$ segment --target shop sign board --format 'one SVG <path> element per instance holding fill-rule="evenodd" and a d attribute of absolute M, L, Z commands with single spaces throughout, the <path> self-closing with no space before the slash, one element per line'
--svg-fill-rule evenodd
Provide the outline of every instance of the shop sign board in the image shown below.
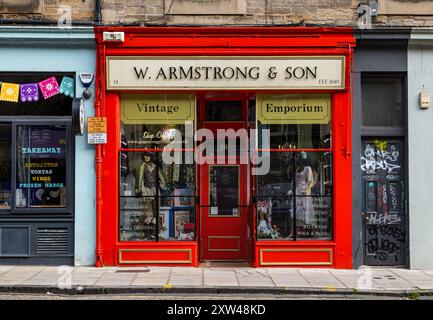
<path fill-rule="evenodd" d="M 107 143 L 107 121 L 106 117 L 89 117 L 87 118 L 88 128 L 88 143 L 91 144 L 103 144 Z"/>
<path fill-rule="evenodd" d="M 195 96 L 191 94 L 172 94 L 168 95 L 164 94 L 143 94 L 139 95 L 129 94 L 124 94 L 121 99 L 122 103 L 121 114 L 121 119 L 124 124 L 183 124 L 188 121 L 195 121 Z"/>
<path fill-rule="evenodd" d="M 256 96 L 256 104 L 257 120 L 264 124 L 329 124 L 331 117 L 331 98 L 329 94 L 292 94 L 272 95 L 260 94 Z"/>
<path fill-rule="evenodd" d="M 345 88 L 345 56 L 300 56 L 254 57 L 157 57 L 141 56 L 107 56 L 107 90 L 114 90 L 175 90 L 208 89 L 233 90 L 252 89 L 282 90 L 289 89 L 324 90 Z"/>

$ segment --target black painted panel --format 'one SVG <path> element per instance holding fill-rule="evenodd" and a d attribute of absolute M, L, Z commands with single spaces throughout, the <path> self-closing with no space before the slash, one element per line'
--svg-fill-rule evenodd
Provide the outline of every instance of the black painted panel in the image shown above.
<path fill-rule="evenodd" d="M 30 253 L 30 249 L 29 240 L 30 236 L 29 232 L 30 230 L 29 226 L 0 226 L 0 256 L 28 256 Z"/>

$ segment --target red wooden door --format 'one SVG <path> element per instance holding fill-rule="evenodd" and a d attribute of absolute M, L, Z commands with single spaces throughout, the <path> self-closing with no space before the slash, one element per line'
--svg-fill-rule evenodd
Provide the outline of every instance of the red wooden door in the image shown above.
<path fill-rule="evenodd" d="M 247 181 L 248 165 L 237 163 L 235 164 L 206 164 L 202 165 L 201 176 L 201 197 L 200 197 L 202 253 L 202 260 L 247 260 L 247 220 L 249 207 L 247 202 L 248 198 Z"/>
<path fill-rule="evenodd" d="M 202 127 L 213 133 L 212 137 L 214 148 L 214 153 L 207 156 L 207 161 L 200 166 L 200 228 L 201 260 L 218 260 L 223 261 L 248 260 L 248 243 L 247 232 L 249 220 L 250 184 L 248 153 L 248 136 L 244 139 L 237 137 L 236 132 L 247 129 L 247 99 L 206 99 L 202 104 Z M 227 137 L 217 135 L 221 129 L 226 131 Z M 236 146 L 236 152 L 229 152 L 231 143 Z M 221 148 L 225 150 L 223 154 L 218 152 Z M 233 130 L 230 134 L 227 130 Z"/>

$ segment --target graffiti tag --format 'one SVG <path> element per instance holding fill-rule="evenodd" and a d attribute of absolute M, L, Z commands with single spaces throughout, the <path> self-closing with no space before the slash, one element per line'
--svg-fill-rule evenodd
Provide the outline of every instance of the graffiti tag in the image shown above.
<path fill-rule="evenodd" d="M 373 254 L 375 258 L 381 261 L 384 261 L 392 257 L 397 261 L 399 255 L 401 251 L 401 244 L 405 244 L 405 233 L 402 228 L 398 225 L 378 225 L 370 224 L 367 225 L 368 239 L 366 246 L 367 251 L 369 254 Z"/>
<path fill-rule="evenodd" d="M 375 145 L 367 144 L 364 151 L 364 156 L 361 157 L 361 171 L 370 171 L 383 170 L 389 173 L 395 173 L 401 166 L 395 163 L 399 157 L 399 151 L 395 150 L 395 146 L 393 145 L 390 146 L 391 151 L 382 150 L 376 147 Z"/>
<path fill-rule="evenodd" d="M 386 214 L 380 213 L 382 214 L 371 214 L 369 219 L 369 223 L 374 224 L 396 224 L 401 222 L 402 221 L 401 217 L 397 214 Z"/>

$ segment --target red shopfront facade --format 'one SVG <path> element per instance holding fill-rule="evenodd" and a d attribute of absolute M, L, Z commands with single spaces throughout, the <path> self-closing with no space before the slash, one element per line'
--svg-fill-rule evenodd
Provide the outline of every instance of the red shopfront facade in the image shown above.
<path fill-rule="evenodd" d="M 352 190 L 350 72 L 354 42 L 351 28 L 281 27 L 240 27 L 236 28 L 196 27 L 101 27 L 95 29 L 97 44 L 97 88 L 95 102 L 96 116 L 107 117 L 107 143 L 96 147 L 97 203 L 97 266 L 133 266 L 148 265 L 171 266 L 197 266 L 206 261 L 244 261 L 255 267 L 309 267 L 352 268 Z M 227 151 L 233 132 L 246 132 L 247 143 L 239 137 L 233 140 L 238 151 L 231 153 L 206 152 L 207 162 L 194 158 L 203 136 L 184 137 L 190 129 L 197 134 L 197 130 L 215 135 L 221 130 L 233 130 L 223 139 L 215 138 L 208 144 Z M 183 134 L 170 155 L 179 155 L 185 164 L 168 164 L 163 161 L 163 152 L 175 138 L 176 132 Z M 269 160 L 268 169 L 258 175 L 253 172 L 259 156 Z M 124 32 L 124 41 L 104 41 L 104 33 Z"/>

